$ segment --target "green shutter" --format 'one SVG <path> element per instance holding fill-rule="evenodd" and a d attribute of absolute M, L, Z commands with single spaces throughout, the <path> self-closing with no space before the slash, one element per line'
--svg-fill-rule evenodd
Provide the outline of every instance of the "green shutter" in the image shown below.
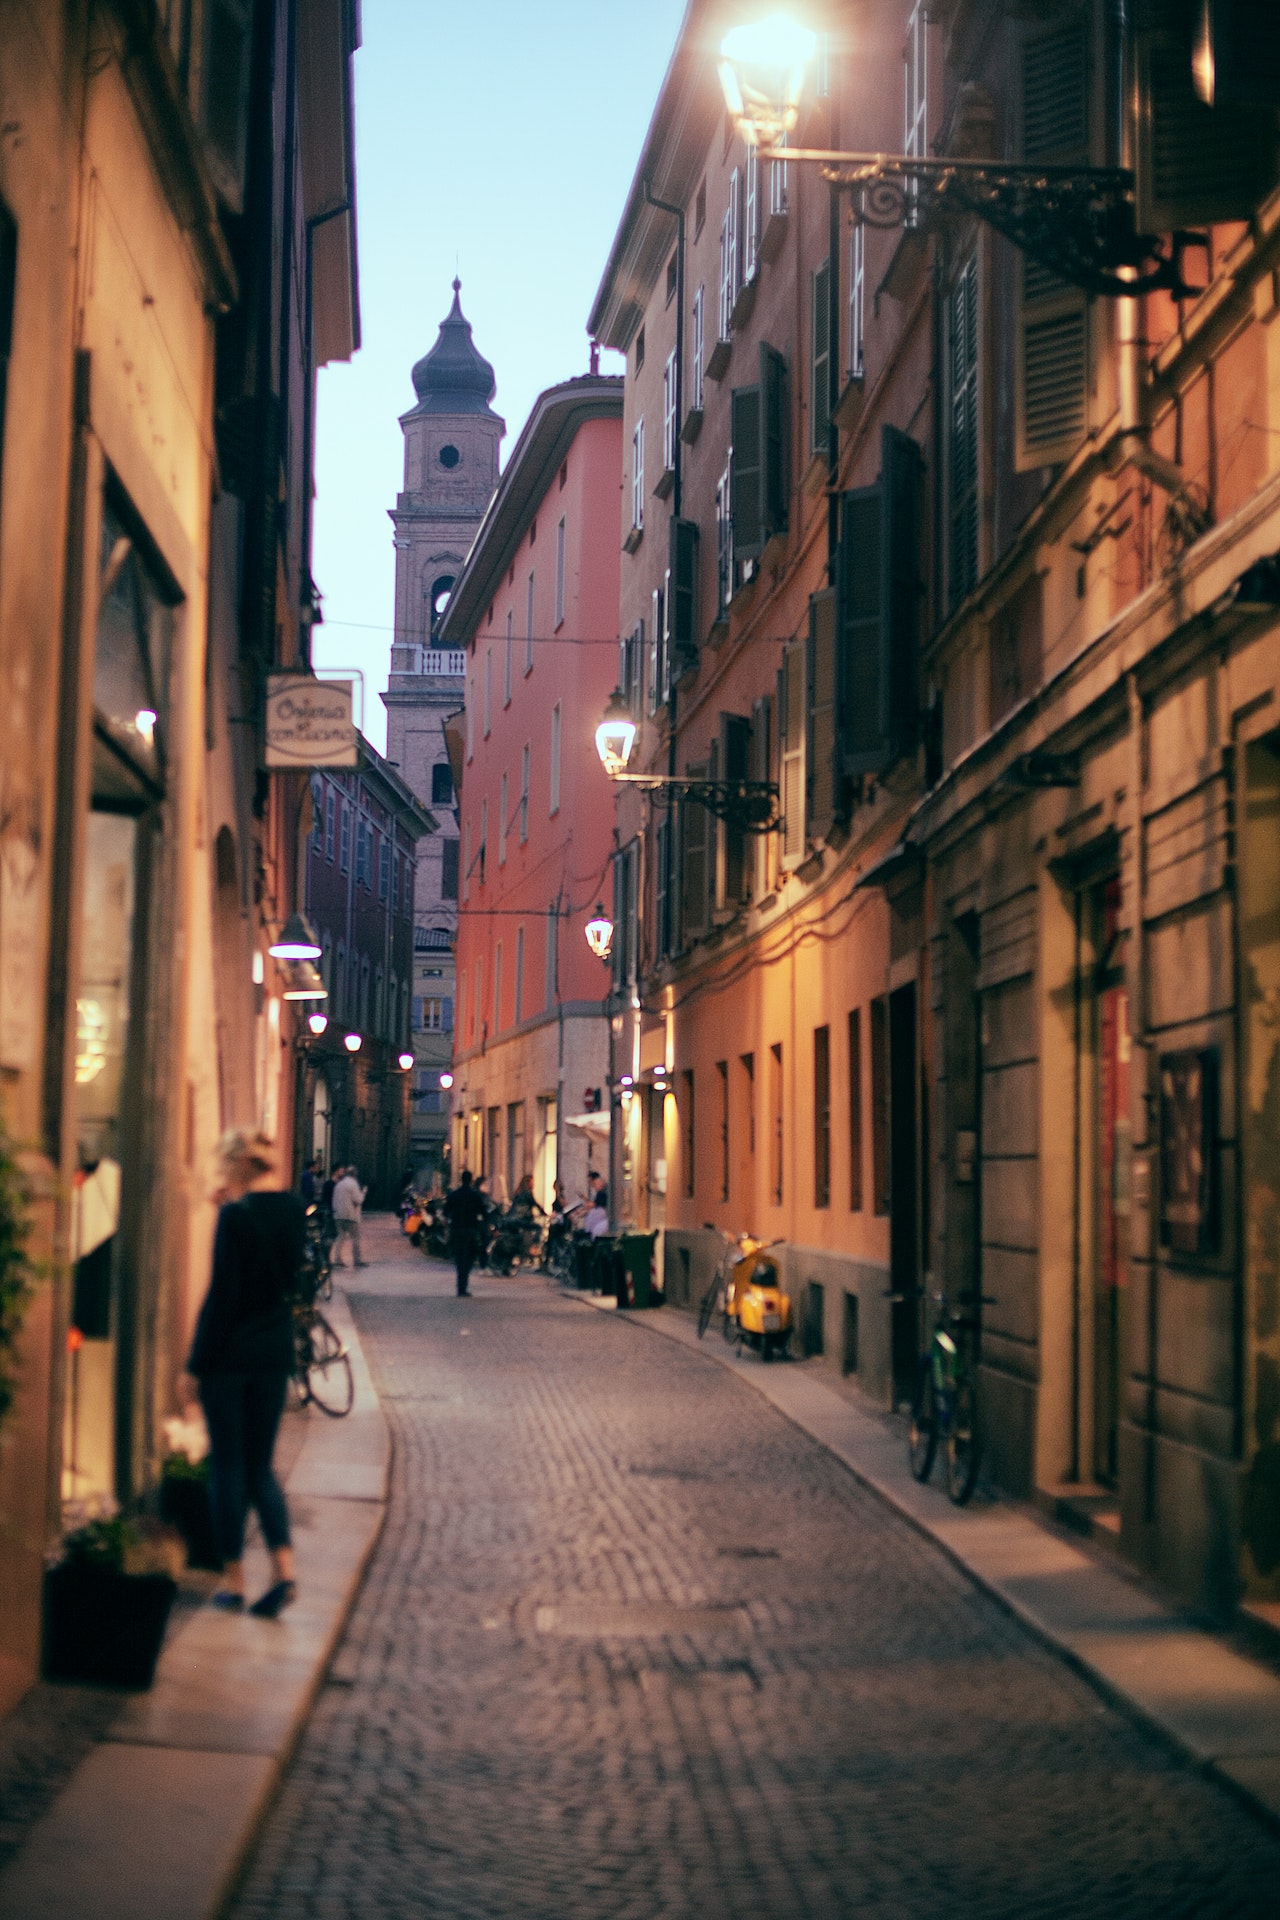
<path fill-rule="evenodd" d="M 1139 122 L 1136 157 L 1138 226 L 1142 232 L 1159 233 L 1249 217 L 1277 182 L 1277 145 L 1274 115 L 1266 110 L 1226 104 L 1207 105 L 1197 96 L 1192 59 L 1201 8 L 1198 0 L 1161 0 L 1160 6 L 1146 10 L 1150 29 L 1138 35 Z M 1263 46 L 1274 44 L 1275 28 L 1272 23 Z M 1269 0 L 1266 16 L 1274 22 L 1275 7 Z"/>
<path fill-rule="evenodd" d="M 783 355 L 766 342 L 760 342 L 761 466 L 762 533 L 765 540 L 786 530 L 788 525 L 787 420 L 786 362 Z"/>
<path fill-rule="evenodd" d="M 836 591 L 828 589 L 810 597 L 806 689 L 806 831 L 809 842 L 819 843 L 828 837 L 841 810 L 843 779 L 838 765 L 836 609 Z"/>
<path fill-rule="evenodd" d="M 1203 27 L 1213 78 L 1212 106 L 1280 107 L 1280 9 L 1273 0 L 1204 0 Z"/>
<path fill-rule="evenodd" d="M 698 526 L 694 521 L 673 517 L 669 522 L 668 621 L 671 674 L 676 678 L 695 662 L 698 654 L 696 589 L 697 583 Z"/>
<path fill-rule="evenodd" d="M 1017 373 L 1018 466 L 1022 469 L 1060 463 L 1069 458 L 1087 430 L 1089 386 L 1089 310 L 1085 295 L 1024 254 L 1020 259 L 1019 358 Z M 1049 165 L 1084 165 L 1091 159 L 1090 114 L 1090 49 L 1087 17 L 1082 14 L 1047 31 L 1026 34 L 1021 43 L 1020 153 L 1024 162 Z M 975 468 L 977 453 L 977 418 L 969 426 Z M 969 576 L 952 601 L 976 581 L 976 554 Z M 969 316 L 976 322 L 976 275 Z M 958 557 L 953 550 L 953 585 Z"/>
<path fill-rule="evenodd" d="M 837 574 L 838 663 L 845 772 L 854 776 L 879 771 L 889 757 L 882 685 L 882 654 L 884 626 L 882 492 L 880 482 L 846 493 L 842 499 Z"/>
<path fill-rule="evenodd" d="M 830 417 L 830 343 L 829 281 L 830 263 L 824 261 L 811 275 L 810 451 L 816 453 L 826 452 Z"/>
<path fill-rule="evenodd" d="M 219 195 L 234 212 L 243 211 L 247 145 L 252 27 L 252 0 L 205 0 L 203 41 L 199 91 L 199 116 L 208 167 Z"/>
<path fill-rule="evenodd" d="M 720 819 L 716 824 L 715 906 L 720 911 L 731 911 L 747 898 L 746 834 L 742 826 Z M 717 758 L 718 776 L 727 781 L 745 781 L 751 777 L 751 724 L 745 716 L 721 712 Z"/>
<path fill-rule="evenodd" d="M 895 754 L 910 750 L 915 745 L 918 723 L 918 678 L 922 576 L 920 546 L 920 516 L 923 462 L 919 447 L 911 437 L 887 426 L 883 431 L 881 480 L 885 510 L 885 550 L 886 616 L 884 645 L 887 731 Z"/>
<path fill-rule="evenodd" d="M 681 944 L 686 945 L 706 935 L 708 923 L 710 834 L 708 813 L 702 804 L 685 799 L 680 806 L 682 848 L 681 927 Z M 707 779 L 707 764 L 689 765 L 688 774 L 692 779 Z"/>
<path fill-rule="evenodd" d="M 732 390 L 730 480 L 733 560 L 740 561 L 758 558 L 764 545 L 761 508 L 761 405 L 759 386 Z"/>

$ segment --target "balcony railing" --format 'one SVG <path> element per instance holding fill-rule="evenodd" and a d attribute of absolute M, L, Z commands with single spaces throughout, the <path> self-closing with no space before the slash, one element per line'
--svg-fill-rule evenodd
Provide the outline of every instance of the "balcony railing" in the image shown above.
<path fill-rule="evenodd" d="M 391 671 L 395 674 L 425 674 L 463 677 L 465 673 L 465 653 L 460 650 L 446 650 L 426 647 L 420 643 L 397 643 L 393 645 Z"/>

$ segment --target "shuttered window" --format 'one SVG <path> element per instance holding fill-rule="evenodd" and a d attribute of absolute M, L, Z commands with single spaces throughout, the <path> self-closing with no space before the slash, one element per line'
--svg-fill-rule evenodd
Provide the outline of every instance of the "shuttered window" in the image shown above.
<path fill-rule="evenodd" d="M 1023 469 L 1063 462 L 1073 453 L 1088 426 L 1089 364 L 1089 308 L 1084 293 L 1025 255 L 1020 255 L 1019 354 L 1017 373 L 1018 432 L 1017 463 Z M 1090 158 L 1090 69 L 1087 19 L 1083 14 L 1045 32 L 1027 34 L 1020 46 L 1021 152 L 1025 163 L 1050 165 L 1087 164 Z"/>
<path fill-rule="evenodd" d="M 1147 8 L 1146 30 L 1138 35 L 1137 56 L 1141 104 L 1136 159 L 1139 231 L 1161 233 L 1249 217 L 1280 178 L 1274 106 L 1280 103 L 1280 13 L 1273 0 L 1218 0 L 1206 10 L 1195 0 L 1164 0 Z M 1212 91 L 1213 105 L 1197 95 L 1197 77 L 1205 93 Z M 1202 57 L 1193 65 L 1193 49 Z"/>
<path fill-rule="evenodd" d="M 828 837 L 841 809 L 843 778 L 838 762 L 837 699 L 836 593 L 832 588 L 810 597 L 806 683 L 806 835 L 810 843 L 818 844 Z"/>
<path fill-rule="evenodd" d="M 789 497 L 787 462 L 788 440 L 787 400 L 787 367 L 783 355 L 765 341 L 760 344 L 760 440 L 761 462 L 760 493 L 762 542 L 787 529 Z"/>
<path fill-rule="evenodd" d="M 673 517 L 669 523 L 669 557 L 667 597 L 668 657 L 668 672 L 677 677 L 696 661 L 698 650 L 697 629 L 697 577 L 698 527 L 695 521 Z"/>
<path fill-rule="evenodd" d="M 710 818 L 705 807 L 695 801 L 683 800 L 680 807 L 680 818 L 682 843 L 681 944 L 686 946 L 705 936 L 708 926 L 711 845 Z M 708 779 L 710 770 L 705 762 L 687 768 L 692 779 Z"/>
<path fill-rule="evenodd" d="M 802 864 L 806 856 L 805 820 L 806 642 L 795 642 L 785 647 L 779 689 L 781 752 L 781 806 L 783 817 L 781 840 L 781 864 L 785 871 Z"/>
<path fill-rule="evenodd" d="M 756 146 L 748 145 L 745 170 L 743 252 L 743 282 L 747 284 L 755 275 L 758 263 L 760 218 L 759 167 Z"/>
<path fill-rule="evenodd" d="M 655 916 L 658 958 L 666 958 L 676 949 L 675 902 L 674 817 L 670 814 L 659 822 L 656 835 L 655 886 Z"/>
<path fill-rule="evenodd" d="M 758 384 L 732 391 L 730 478 L 732 556 L 735 562 L 757 558 L 762 550 L 760 396 Z"/>
<path fill-rule="evenodd" d="M 730 914 L 748 897 L 747 836 L 742 825 L 716 818 L 713 823 L 715 862 L 713 879 L 714 905 L 717 913 Z M 751 776 L 751 726 L 745 716 L 722 712 L 720 716 L 716 760 L 716 778 L 732 782 L 746 781 Z"/>
<path fill-rule="evenodd" d="M 728 341 L 731 336 L 731 318 L 738 291 L 738 214 L 739 176 L 736 169 L 732 172 L 728 185 L 728 199 L 720 234 L 719 306 L 718 311 L 718 339 Z"/>
<path fill-rule="evenodd" d="M 732 528 L 730 482 L 730 470 L 727 466 L 717 483 L 715 504 L 716 514 L 717 609 L 718 618 L 727 609 L 735 587 L 735 570 L 732 552 Z"/>
<path fill-rule="evenodd" d="M 811 275 L 810 308 L 810 451 L 815 454 L 826 451 L 830 417 L 830 316 L 829 312 L 830 262 L 823 262 Z"/>
<path fill-rule="evenodd" d="M 855 776 L 875 773 L 914 744 L 916 728 L 920 582 L 920 453 L 913 440 L 888 426 L 883 430 L 881 476 L 875 485 L 844 494 L 841 506 L 841 529 L 837 576 L 837 686 L 844 773 Z"/>
<path fill-rule="evenodd" d="M 250 0 L 205 0 L 203 53 L 200 72 L 199 121 L 208 167 L 219 195 L 236 213 L 243 211 L 248 124 L 253 7 Z"/>
<path fill-rule="evenodd" d="M 975 585 L 978 577 L 978 288 L 976 256 L 963 268 L 949 301 L 949 437 L 948 456 L 950 605 L 955 607 Z"/>
<path fill-rule="evenodd" d="M 654 588 L 651 597 L 649 664 L 648 708 L 650 714 L 655 713 L 665 697 L 664 684 L 663 614 L 663 589 Z"/>

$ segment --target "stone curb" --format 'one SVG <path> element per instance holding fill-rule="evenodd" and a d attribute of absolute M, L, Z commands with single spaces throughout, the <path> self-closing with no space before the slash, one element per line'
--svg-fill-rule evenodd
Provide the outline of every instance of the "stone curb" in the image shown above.
<path fill-rule="evenodd" d="M 1154 1597 L 1136 1577 L 1109 1567 L 1018 1507 L 993 1500 L 957 1510 L 940 1491 L 916 1484 L 905 1464 L 901 1434 L 846 1399 L 831 1382 L 802 1367 L 738 1364 L 736 1355 L 698 1337 L 691 1318 L 676 1308 L 618 1316 L 697 1352 L 762 1395 L 789 1421 L 837 1457 L 855 1478 L 934 1544 L 975 1584 L 1106 1699 L 1220 1784 L 1270 1825 L 1280 1829 L 1280 1679 Z M 614 1303 L 571 1292 L 566 1296 L 596 1309 L 616 1309 Z"/>
<path fill-rule="evenodd" d="M 337 1291 L 324 1309 L 350 1350 L 357 1391 L 352 1413 L 340 1421 L 310 1414 L 305 1442 L 287 1478 L 299 1572 L 299 1601 L 276 1623 L 201 1609 L 165 1649 L 152 1690 L 131 1700 L 106 1739 L 90 1752 L 0 1876 L 0 1920 L 194 1920 L 216 1920 L 227 1910 L 311 1711 L 355 1602 L 385 1518 L 391 1441 L 345 1296 Z"/>

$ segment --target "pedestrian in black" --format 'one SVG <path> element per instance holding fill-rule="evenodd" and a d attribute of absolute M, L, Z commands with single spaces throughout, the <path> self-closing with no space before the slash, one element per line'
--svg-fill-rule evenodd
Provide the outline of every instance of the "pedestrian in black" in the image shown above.
<path fill-rule="evenodd" d="M 467 1297 L 470 1273 L 478 1252 L 481 1223 L 487 1210 L 486 1199 L 475 1186 L 469 1169 L 463 1169 L 458 1187 L 450 1191 L 444 1203 L 444 1213 L 449 1224 L 451 1248 L 455 1265 L 458 1297 Z"/>
<path fill-rule="evenodd" d="M 209 1434 L 209 1491 L 217 1540 L 224 1561 L 223 1584 L 213 1603 L 230 1611 L 244 1609 L 243 1546 L 248 1509 L 256 1509 L 273 1564 L 274 1581 L 249 1611 L 273 1619 L 296 1597 L 288 1512 L 283 1491 L 273 1469 L 274 1447 L 294 1358 L 291 1297 L 305 1253 L 305 1212 L 297 1195 L 276 1189 L 274 1148 L 262 1135 L 234 1128 L 219 1143 L 221 1205 L 215 1235 L 210 1286 L 198 1318 L 187 1370 L 197 1384 Z"/>

